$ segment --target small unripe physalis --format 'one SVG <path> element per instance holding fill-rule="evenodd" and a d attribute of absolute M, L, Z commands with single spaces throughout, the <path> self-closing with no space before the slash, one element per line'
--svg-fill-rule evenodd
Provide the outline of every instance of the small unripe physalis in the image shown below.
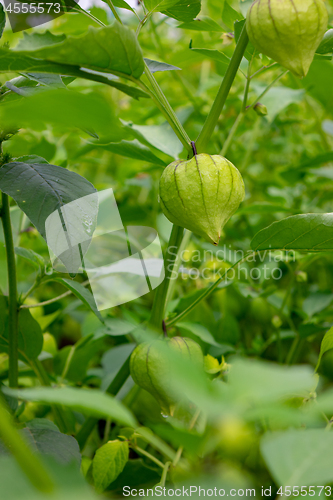
<path fill-rule="evenodd" d="M 316 50 L 320 44 L 327 28 L 328 20 L 328 14 L 323 0 L 255 0 L 249 10 L 247 17 L 247 30 L 249 38 L 254 47 L 259 51 L 288 69 L 298 77 L 302 78 L 307 74 L 314 57 Z"/>
<path fill-rule="evenodd" d="M 194 340 L 177 336 L 172 338 L 153 340 L 155 341 L 141 343 L 135 348 L 131 356 L 130 363 L 130 373 L 135 383 L 148 392 L 157 400 L 161 407 L 162 411 L 165 415 L 173 415 L 177 404 L 183 402 L 186 398 L 184 394 L 180 395 L 174 388 L 175 380 L 171 381 L 172 375 L 172 355 L 176 356 L 175 362 L 189 361 L 198 369 L 203 369 L 204 363 L 203 354 L 201 348 Z"/>
<path fill-rule="evenodd" d="M 162 209 L 166 217 L 173 223 L 204 237 L 213 244 L 218 245 L 223 227 L 238 208 L 245 195 L 245 190 L 242 176 L 236 167 L 224 157 L 218 155 L 198 154 L 188 161 L 180 160 L 175 161 L 165 168 L 160 180 L 159 195 Z"/>

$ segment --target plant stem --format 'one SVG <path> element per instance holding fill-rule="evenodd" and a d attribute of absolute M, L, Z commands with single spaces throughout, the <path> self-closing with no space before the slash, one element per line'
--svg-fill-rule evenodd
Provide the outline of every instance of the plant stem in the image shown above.
<path fill-rule="evenodd" d="M 282 73 L 269 85 L 266 88 L 254 102 L 247 108 L 247 112 L 255 107 L 258 103 L 267 93 L 281 78 L 287 74 L 289 70 L 287 70 Z"/>
<path fill-rule="evenodd" d="M 122 22 L 111 0 L 106 0 L 106 2 L 110 8 L 115 18 L 118 22 L 122 24 Z"/>
<path fill-rule="evenodd" d="M 221 151 L 221 156 L 225 156 L 236 133 L 240 124 L 242 121 L 245 115 L 243 111 L 241 111 L 237 117 L 232 127 L 226 140 L 223 145 L 223 147 Z"/>
<path fill-rule="evenodd" d="M 247 107 L 247 103 L 250 83 L 252 78 L 248 72 L 243 102 L 241 111 L 237 117 L 234 123 L 224 144 L 220 154 L 223 156 L 225 156 L 240 124 L 244 118 L 247 113 L 255 107 L 255 106 L 266 94 L 288 71 L 286 71 L 281 74 L 269 85 L 267 87 L 262 93 L 254 102 L 254 103 Z M 250 72 L 251 63 L 249 65 L 249 70 Z"/>
<path fill-rule="evenodd" d="M 167 257 L 165 261 L 165 277 L 163 281 L 156 291 L 155 294 L 152 312 L 149 324 L 154 327 L 161 329 L 165 311 L 168 292 L 168 290 L 174 277 L 172 277 L 173 272 L 179 248 L 181 244 L 184 232 L 184 229 L 173 224 L 167 251 Z"/>
<path fill-rule="evenodd" d="M 234 52 L 227 70 L 217 95 L 204 125 L 197 139 L 196 144 L 198 151 L 205 151 L 208 143 L 218 121 L 224 106 L 233 82 L 235 78 L 247 46 L 249 41 L 245 24 L 244 26 Z"/>
<path fill-rule="evenodd" d="M 301 343 L 302 339 L 298 333 L 294 340 L 289 351 L 286 359 L 286 363 L 287 365 L 291 365 L 292 364 L 294 360 L 298 349 Z"/>
<path fill-rule="evenodd" d="M 106 391 L 109 395 L 116 395 L 120 390 L 126 381 L 130 374 L 130 368 L 129 370 L 130 362 L 130 355 L 125 361 L 115 377 L 110 384 Z M 82 426 L 79 432 L 77 433 L 76 438 L 82 451 L 86 443 L 86 442 L 98 421 L 99 420 L 93 417 L 89 417 Z"/>
<path fill-rule="evenodd" d="M 171 462 L 169 461 L 165 463 L 162 474 L 161 479 L 159 485 L 163 487 L 165 486 L 167 476 L 169 468 L 170 468 L 171 464 Z"/>
<path fill-rule="evenodd" d="M 38 307 L 42 307 L 58 301 L 66 297 L 71 295 L 73 292 L 70 290 L 58 296 L 43 302 L 38 303 L 34 304 L 26 304 L 28 305 L 22 304 L 19 309 L 29 309 Z M 32 286 L 22 299 L 22 303 L 29 296 L 33 290 L 34 291 L 37 287 L 38 286 Z M 81 283 L 82 286 L 86 286 L 90 284 L 89 280 L 86 281 Z M 49 281 L 52 281 L 52 279 L 48 279 L 48 280 L 43 281 L 43 284 Z"/>
<path fill-rule="evenodd" d="M 149 68 L 145 62 L 145 74 L 149 82 L 153 89 L 155 94 L 159 101 L 163 106 L 170 119 L 169 122 L 178 137 L 189 152 L 192 151 L 190 138 L 184 129 L 177 116 L 163 92 Z"/>
<path fill-rule="evenodd" d="M 8 298 L 9 312 L 8 325 L 9 339 L 9 386 L 14 388 L 18 386 L 18 308 L 17 287 L 16 266 L 14 246 L 11 222 L 9 199 L 7 194 L 2 193 L 2 199 L 1 216 L 3 228 L 6 250 L 7 264 L 8 284 L 9 294 Z"/>
<path fill-rule="evenodd" d="M 173 273 L 178 273 L 182 260 L 181 257 L 183 251 L 185 250 L 190 239 L 192 234 L 190 230 L 185 230 L 185 232 L 180 246 L 179 247 L 175 260 L 173 268 Z M 172 279 L 170 283 L 168 289 L 166 299 L 166 305 L 171 300 L 173 295 L 176 282 L 176 279 Z"/>
<path fill-rule="evenodd" d="M 12 453 L 22 470 L 36 489 L 42 492 L 51 492 L 54 488 L 53 482 L 48 472 L 44 467 L 38 456 L 31 451 L 26 442 L 19 433 L 12 423 L 9 415 L 5 408 L 4 402 L 2 396 L 0 398 L 0 435 L 2 440 L 10 452 Z"/>
<path fill-rule="evenodd" d="M 153 93 L 140 79 L 135 82 L 145 91 L 148 92 L 150 96 L 166 118 L 172 128 L 182 143 L 189 152 L 191 151 L 190 139 L 183 127 L 178 118 L 157 82 L 146 63 L 144 63 L 144 71 L 146 76 L 154 91 Z M 106 0 L 115 17 L 120 24 L 123 24 L 111 0 Z M 140 23 L 139 27 L 141 28 L 148 19 L 148 16 L 147 15 Z"/>
<path fill-rule="evenodd" d="M 137 452 L 138 453 L 145 456 L 155 463 L 160 467 L 163 469 L 164 469 L 165 465 L 159 460 L 151 454 L 148 452 L 137 446 L 131 445 L 131 448 Z"/>
<path fill-rule="evenodd" d="M 30 364 L 40 381 L 42 385 L 50 387 L 51 383 L 49 378 L 41 362 L 38 359 L 30 361 Z M 63 413 L 62 409 L 55 405 L 51 406 L 55 422 L 61 432 L 66 433 L 67 431 L 66 417 Z"/>
<path fill-rule="evenodd" d="M 197 409 L 189 425 L 189 431 L 192 430 L 198 419 L 200 414 L 201 409 Z M 181 458 L 183 450 L 183 448 L 184 447 L 180 446 L 177 451 L 176 456 L 173 462 L 173 467 L 176 467 L 178 463 Z"/>
<path fill-rule="evenodd" d="M 242 263 L 251 256 L 257 252 L 252 252 L 241 259 L 228 269 L 225 272 L 217 281 L 203 290 L 202 294 L 194 300 L 190 306 L 189 306 L 183 311 L 176 316 L 166 321 L 166 326 L 171 326 L 178 322 L 178 321 L 182 319 L 190 312 L 204 299 L 210 295 L 226 277 L 229 271 Z"/>

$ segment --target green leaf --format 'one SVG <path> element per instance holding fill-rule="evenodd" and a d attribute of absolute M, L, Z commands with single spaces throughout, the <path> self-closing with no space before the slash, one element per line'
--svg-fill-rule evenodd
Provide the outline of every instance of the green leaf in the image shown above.
<path fill-rule="evenodd" d="M 135 12 L 134 10 L 128 3 L 123 0 L 115 0 L 112 2 L 115 7 L 121 8 Z"/>
<path fill-rule="evenodd" d="M 268 111 L 267 118 L 271 121 L 283 110 L 293 103 L 300 102 L 304 98 L 305 92 L 303 89 L 297 90 L 282 86 L 276 86 L 271 88 L 268 92 L 264 97 L 260 99 L 260 102 L 266 106 Z M 259 95 L 265 90 L 266 86 L 262 85 L 254 85 L 253 87 Z"/>
<path fill-rule="evenodd" d="M 87 369 L 89 364 L 92 359 L 101 348 L 101 346 L 103 339 L 94 340 L 94 334 L 90 334 L 89 336 L 86 336 L 81 339 L 73 346 L 67 346 L 60 350 L 55 356 L 53 361 L 54 365 L 54 370 L 56 374 L 72 382 L 77 383 L 83 381 L 86 376 Z"/>
<path fill-rule="evenodd" d="M 162 62 L 157 61 L 145 58 L 144 59 L 151 73 L 167 71 L 174 70 L 181 70 L 181 68 Z"/>
<path fill-rule="evenodd" d="M 259 56 L 259 53 L 252 44 L 253 43 L 249 42 L 246 48 L 244 56 L 249 61 L 251 60 L 253 56 Z M 234 31 L 235 39 L 236 43 L 237 43 L 243 28 L 245 24 L 245 20 L 240 20 L 242 21 L 236 21 L 234 24 Z"/>
<path fill-rule="evenodd" d="M 37 452 L 54 457 L 59 462 L 66 463 L 75 462 L 80 465 L 81 457 L 79 447 L 77 441 L 71 436 L 61 433 L 57 427 L 53 423 L 46 419 L 34 419 L 27 423 L 25 428 L 21 431 L 31 448 Z"/>
<path fill-rule="evenodd" d="M 47 31 L 43 33 L 31 33 L 23 32 L 23 38 L 20 39 L 18 44 L 14 50 L 22 50 L 22 51 L 39 49 L 39 48 L 63 42 L 66 38 L 66 35 L 63 34 L 59 35 L 55 35 L 50 32 L 51 31 Z"/>
<path fill-rule="evenodd" d="M 33 250 L 20 247 L 15 247 L 15 254 L 23 258 L 27 261 L 37 270 L 39 270 L 44 271 L 45 267 L 45 262 L 42 256 L 39 255 L 35 252 Z"/>
<path fill-rule="evenodd" d="M 98 318 L 104 324 L 104 320 L 101 315 L 97 308 L 95 300 L 92 293 L 85 287 L 80 284 L 79 282 L 63 278 L 57 277 L 52 277 L 52 281 L 55 281 L 60 283 L 66 287 L 69 290 L 91 310 Z"/>
<path fill-rule="evenodd" d="M 189 30 L 200 31 L 224 32 L 224 30 L 220 25 L 210 18 L 208 17 L 203 17 L 200 19 L 196 19 L 191 22 L 187 22 L 180 25 L 177 27 L 180 28 Z"/>
<path fill-rule="evenodd" d="M 320 365 L 321 361 L 322 358 L 325 353 L 331 349 L 333 349 L 333 327 L 330 328 L 330 329 L 325 335 L 323 339 L 321 344 L 320 351 L 317 364 L 315 370 L 316 371 L 317 371 Z"/>
<path fill-rule="evenodd" d="M 306 366 L 298 366 L 288 367 L 266 362 L 249 359 L 237 359 L 233 364 L 229 377 L 230 387 L 233 395 L 238 401 L 249 402 L 251 406 L 261 402 L 267 403 L 281 400 L 283 398 L 292 397 L 296 395 L 304 396 L 316 386 L 316 382 L 311 368 Z"/>
<path fill-rule="evenodd" d="M 137 345 L 134 343 L 128 343 L 115 346 L 107 351 L 103 354 L 101 362 L 104 372 L 101 388 L 103 390 L 107 390 L 111 383 L 115 378 L 121 368 L 132 352 Z"/>
<path fill-rule="evenodd" d="M 284 432 L 268 433 L 263 436 L 261 443 L 261 451 L 269 470 L 278 486 L 323 485 L 333 482 L 333 470 L 331 466 L 333 459 L 333 434 L 322 429 L 311 429 L 305 430 L 301 430 L 289 430 Z"/>
<path fill-rule="evenodd" d="M 55 88 L 66 88 L 66 86 L 63 82 L 60 75 L 47 74 L 39 73 L 25 73 L 24 76 L 25 76 L 31 80 L 46 86 L 51 86 Z M 74 81 L 74 78 L 70 79 Z"/>
<path fill-rule="evenodd" d="M 129 458 L 129 447 L 127 441 L 113 440 L 115 441 L 110 441 L 97 450 L 92 464 L 94 484 L 97 492 L 102 493 L 119 475 L 123 470 Z"/>
<path fill-rule="evenodd" d="M 204 342 L 208 344 L 216 346 L 220 346 L 220 345 L 214 338 L 207 328 L 197 323 L 187 322 L 181 322 L 177 324 L 177 326 L 181 331 L 189 332 L 200 339 Z"/>
<path fill-rule="evenodd" d="M 89 27 L 87 32 L 76 37 L 70 36 L 61 42 L 40 48 L 35 48 L 17 52 L 17 56 L 24 55 L 30 56 L 39 59 L 43 59 L 54 63 L 78 66 L 86 69 L 115 74 L 120 76 L 138 78 L 142 75 L 144 68 L 142 53 L 134 32 L 119 23 L 116 20 L 113 25 L 100 28 Z M 85 46 L 85 50 L 81 49 Z"/>
<path fill-rule="evenodd" d="M 319 46 L 316 51 L 317 54 L 325 54 L 333 52 L 333 29 L 329 29 L 325 34 Z"/>
<path fill-rule="evenodd" d="M 45 158 L 35 155 L 26 155 L 22 156 L 15 158 L 15 161 L 30 164 L 44 164 L 49 165 L 49 163 Z"/>
<path fill-rule="evenodd" d="M 123 140 L 118 143 L 111 143 L 103 145 L 99 145 L 98 143 L 94 144 L 95 147 L 106 150 L 119 155 L 137 160 L 148 162 L 157 165 L 161 166 L 165 166 L 167 164 L 164 162 L 154 154 L 153 154 L 149 148 L 143 145 L 136 139 L 132 141 Z M 85 148 L 89 149 L 90 145 Z"/>
<path fill-rule="evenodd" d="M 190 22 L 200 13 L 201 7 L 201 0 L 179 0 L 176 4 L 169 8 L 163 11 L 162 13 L 177 20 L 185 23 Z"/>
<path fill-rule="evenodd" d="M 35 130 L 45 130 L 47 124 L 54 124 L 66 129 L 70 128 L 91 129 L 95 130 L 99 135 L 110 135 L 114 140 L 121 139 L 123 134 L 119 120 L 115 117 L 112 109 L 107 100 L 99 95 L 94 94 L 86 95 L 66 89 L 51 89 L 26 98 L 9 102 L 3 103 L 0 109 L 0 119 L 10 128 L 31 128 Z"/>
<path fill-rule="evenodd" d="M 105 327 L 102 327 L 103 334 L 104 333 L 113 336 L 119 336 L 126 335 L 130 333 L 137 328 L 137 325 L 136 325 L 131 322 L 123 320 L 116 318 L 107 318 L 105 321 Z"/>
<path fill-rule="evenodd" d="M 299 250 L 313 252 L 323 252 L 333 250 L 333 214 L 329 213 L 327 214 L 305 214 L 292 216 L 277 222 L 258 232 L 254 237 L 251 243 L 251 248 L 256 251 L 265 250 Z"/>
<path fill-rule="evenodd" d="M 179 0 L 145 0 L 145 3 L 144 1 L 146 7 L 149 12 L 160 12 L 171 7 L 176 4 Z"/>
<path fill-rule="evenodd" d="M 206 58 L 211 58 L 209 59 L 215 60 L 225 65 L 226 69 L 230 63 L 230 59 L 224 54 L 221 51 L 213 49 L 199 48 L 191 48 L 191 50 L 202 55 Z"/>
<path fill-rule="evenodd" d="M 28 73 L 39 73 L 63 75 L 70 77 L 79 77 L 85 79 L 102 83 L 115 88 L 136 99 L 149 97 L 148 94 L 140 89 L 125 84 L 113 79 L 113 77 L 104 72 L 100 69 L 97 71 L 77 66 L 64 63 L 58 64 L 49 60 L 36 59 L 35 57 L 29 55 L 29 52 L 10 51 L 4 48 L 0 48 L 0 72 L 5 73 L 11 72 Z M 61 44 L 57 44 L 56 47 Z"/>
<path fill-rule="evenodd" d="M 55 165 L 19 162 L 13 162 L 3 165 L 0 169 L 0 190 L 11 196 L 35 226 L 45 239 L 46 235 L 45 228 L 45 222 L 48 216 L 65 205 L 82 197 L 95 193 L 96 191 L 93 185 L 84 178 L 77 174 Z"/>
<path fill-rule="evenodd" d="M 234 24 L 236 21 L 240 21 L 243 17 L 242 14 L 239 13 L 232 8 L 229 4 L 227 0 L 225 0 L 224 3 L 222 14 L 222 19 L 223 23 L 227 26 L 228 29 L 233 30 Z"/>
<path fill-rule="evenodd" d="M 178 158 L 178 157 L 182 150 L 183 146 L 167 122 L 162 125 L 137 125 L 130 123 L 126 123 L 127 127 L 137 136 L 139 140 L 142 140 L 153 146 L 157 149 L 174 158 Z"/>
<path fill-rule="evenodd" d="M 54 322 L 61 313 L 62 311 L 59 309 L 54 312 L 50 314 L 43 315 L 36 318 L 43 332 Z"/>
<path fill-rule="evenodd" d="M 308 317 L 311 317 L 321 311 L 325 309 L 332 303 L 333 299 L 333 294 L 313 293 L 308 296 L 304 301 L 302 307 L 303 311 L 307 314 Z"/>
<path fill-rule="evenodd" d="M 40 325 L 32 316 L 28 309 L 22 309 L 19 311 L 18 322 L 18 344 L 19 358 L 23 361 L 28 364 L 30 360 L 36 359 L 42 351 L 43 341 L 43 337 Z M 0 295 L 0 352 L 8 353 L 9 340 L 8 339 L 8 306 L 6 297 Z"/>
<path fill-rule="evenodd" d="M 11 389 L 7 388 L 3 391 L 12 396 L 27 401 L 39 402 L 45 404 L 59 404 L 85 414 L 101 418 L 105 418 L 114 420 L 118 423 L 133 427 L 137 425 L 136 421 L 131 412 L 119 401 L 111 396 L 94 389 L 87 389 L 67 387 L 58 388 L 56 387 L 36 387 L 29 389 Z"/>

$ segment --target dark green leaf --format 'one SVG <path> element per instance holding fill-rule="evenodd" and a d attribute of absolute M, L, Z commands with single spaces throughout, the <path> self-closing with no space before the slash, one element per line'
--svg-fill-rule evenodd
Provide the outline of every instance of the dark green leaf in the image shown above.
<path fill-rule="evenodd" d="M 333 250 L 333 214 L 305 214 L 293 216 L 274 223 L 270 226 L 258 232 L 253 239 L 251 243 L 251 248 L 256 251 L 263 250 L 273 250 L 277 249 L 288 250 L 300 250 L 312 252 L 330 251 Z"/>
<path fill-rule="evenodd" d="M 0 5 L 0 38 L 2 37 L 4 30 L 6 22 L 6 16 L 3 5 L 1 3 Z"/>
<path fill-rule="evenodd" d="M 22 432 L 32 449 L 42 454 L 52 456 L 58 461 L 64 463 L 76 462 L 79 466 L 81 459 L 80 451 L 77 441 L 71 436 L 60 433 L 57 427 L 48 420 L 44 419 L 35 419 L 27 423 L 26 427 Z"/>
<path fill-rule="evenodd" d="M 44 238 L 46 237 L 45 228 L 45 222 L 48 216 L 65 205 L 82 197 L 95 193 L 96 191 L 93 185 L 82 177 L 75 173 L 54 165 L 17 162 L 13 162 L 7 164 L 0 168 L 0 189 L 4 192 L 12 197 L 33 223 Z"/>

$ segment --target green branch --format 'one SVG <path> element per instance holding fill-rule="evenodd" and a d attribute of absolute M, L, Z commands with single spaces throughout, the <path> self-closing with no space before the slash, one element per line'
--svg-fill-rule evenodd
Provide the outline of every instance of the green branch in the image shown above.
<path fill-rule="evenodd" d="M 227 276 L 228 272 L 242 263 L 246 260 L 257 252 L 252 252 L 241 259 L 228 269 L 227 269 L 221 277 L 211 285 L 204 289 L 200 296 L 195 300 L 183 311 L 176 316 L 165 322 L 167 327 L 171 326 L 175 324 L 182 319 L 196 307 L 201 301 L 209 296 Z"/>
<path fill-rule="evenodd" d="M 204 125 L 196 141 L 196 146 L 198 151 L 205 151 L 208 143 L 213 133 L 222 111 L 241 62 L 249 41 L 246 29 L 246 24 L 244 26 L 234 52 L 227 70 L 217 95 Z"/>
<path fill-rule="evenodd" d="M 5 242 L 7 262 L 8 288 L 9 292 L 8 300 L 9 310 L 8 328 L 9 336 L 9 386 L 14 388 L 18 386 L 18 306 L 17 287 L 16 264 L 12 228 L 11 224 L 9 198 L 7 194 L 2 193 L 2 205 L 0 214 L 2 221 Z"/>
<path fill-rule="evenodd" d="M 177 258 L 179 249 L 183 239 L 184 229 L 181 227 L 173 225 L 169 241 L 165 263 L 165 276 L 163 281 L 157 289 L 155 293 L 154 301 L 151 316 L 149 323 L 152 326 L 162 330 L 162 324 L 164 317 L 169 287 L 173 279 L 175 279 L 172 275 Z"/>

